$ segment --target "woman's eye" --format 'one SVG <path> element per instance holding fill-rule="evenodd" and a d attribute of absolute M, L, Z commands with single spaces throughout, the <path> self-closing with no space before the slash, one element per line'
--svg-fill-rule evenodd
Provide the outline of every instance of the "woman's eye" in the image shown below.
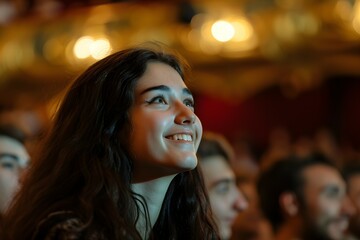
<path fill-rule="evenodd" d="M 0 164 L 1 168 L 8 169 L 15 169 L 17 167 L 15 163 L 11 161 L 4 161 L 0 162 Z"/>
<path fill-rule="evenodd" d="M 150 104 L 154 103 L 161 104 L 166 104 L 165 98 L 162 96 L 158 96 L 153 98 L 149 101 L 147 102 Z"/>
<path fill-rule="evenodd" d="M 191 99 L 186 99 L 184 102 L 185 105 L 191 108 L 194 108 L 194 104 L 195 105 L 193 100 Z"/>

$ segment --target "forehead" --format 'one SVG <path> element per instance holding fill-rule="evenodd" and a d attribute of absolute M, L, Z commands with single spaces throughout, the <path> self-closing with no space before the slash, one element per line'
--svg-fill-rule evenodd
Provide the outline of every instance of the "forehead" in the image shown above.
<path fill-rule="evenodd" d="M 227 162 L 223 156 L 217 155 L 218 156 L 207 157 L 206 159 L 202 159 L 199 163 L 204 176 L 205 185 L 207 186 L 211 186 L 212 184 L 221 180 L 228 179 L 234 179 L 235 175 L 229 164 Z"/>
<path fill-rule="evenodd" d="M 0 152 L 7 151 L 7 150 L 11 150 L 16 151 L 14 150 L 24 149 L 23 144 L 12 138 L 6 136 L 0 135 Z"/>
<path fill-rule="evenodd" d="M 147 64 L 147 66 L 146 70 L 143 75 L 143 76 L 139 78 L 136 88 L 137 91 L 140 91 L 149 87 L 160 85 L 166 85 L 173 88 L 178 88 L 182 89 L 187 87 L 186 86 L 183 80 L 179 74 L 175 69 L 168 65 L 164 63 L 158 62 L 151 62 Z"/>
<path fill-rule="evenodd" d="M 337 169 L 330 166 L 320 164 L 316 164 L 316 165 L 309 166 L 303 170 L 303 175 L 305 182 L 305 187 L 310 187 L 319 188 L 323 187 L 327 185 L 337 185 L 337 186 L 345 188 L 345 183 L 342 177 Z"/>

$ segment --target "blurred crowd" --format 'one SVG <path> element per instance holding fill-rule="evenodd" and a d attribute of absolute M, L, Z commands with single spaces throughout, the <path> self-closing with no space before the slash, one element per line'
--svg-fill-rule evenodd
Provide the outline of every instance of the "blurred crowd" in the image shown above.
<path fill-rule="evenodd" d="M 249 202 L 249 207 L 240 213 L 233 227 L 233 234 L 232 239 L 275 239 L 279 240 L 294 239 L 360 239 L 359 231 L 360 227 L 359 223 L 360 169 L 359 152 L 353 148 L 340 146 L 332 133 L 329 129 L 318 129 L 312 137 L 301 137 L 293 139 L 289 131 L 284 128 L 277 128 L 270 132 L 267 148 L 259 154 L 252 151 L 252 146 L 247 142 L 235 142 L 234 147 L 237 154 L 233 162 L 234 171 L 236 172 L 239 189 L 246 195 Z"/>
<path fill-rule="evenodd" d="M 340 147 L 329 129 L 319 129 L 312 138 L 291 139 L 290 134 L 284 127 L 273 130 L 269 136 L 269 141 L 267 147 L 261 154 L 255 153 L 249 142 L 243 141 L 230 141 L 220 133 L 205 132 L 198 151 L 199 166 L 202 171 L 215 219 L 223 239 L 240 240 L 259 240 L 318 239 L 353 240 L 360 239 L 360 170 L 359 153 L 353 149 Z M 36 154 L 36 148 L 48 125 L 48 120 L 42 111 L 26 110 L 3 110 L 0 115 L 0 211 L 4 211 L 18 188 L 26 169 L 31 163 L 32 156 Z"/>

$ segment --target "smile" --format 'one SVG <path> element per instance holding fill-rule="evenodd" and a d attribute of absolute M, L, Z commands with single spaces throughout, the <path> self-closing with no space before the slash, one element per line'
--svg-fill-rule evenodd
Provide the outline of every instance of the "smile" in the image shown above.
<path fill-rule="evenodd" d="M 193 141 L 192 136 L 188 134 L 176 134 L 174 135 L 169 136 L 166 138 L 173 140 L 181 140 L 191 142 Z"/>

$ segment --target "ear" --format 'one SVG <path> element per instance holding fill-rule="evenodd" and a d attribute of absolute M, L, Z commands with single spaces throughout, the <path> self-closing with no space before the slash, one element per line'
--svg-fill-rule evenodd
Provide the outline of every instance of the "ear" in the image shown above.
<path fill-rule="evenodd" d="M 279 203 L 282 210 L 286 215 L 292 217 L 298 214 L 299 208 L 299 207 L 296 195 L 294 193 L 290 192 L 285 192 L 281 194 L 279 198 Z"/>

